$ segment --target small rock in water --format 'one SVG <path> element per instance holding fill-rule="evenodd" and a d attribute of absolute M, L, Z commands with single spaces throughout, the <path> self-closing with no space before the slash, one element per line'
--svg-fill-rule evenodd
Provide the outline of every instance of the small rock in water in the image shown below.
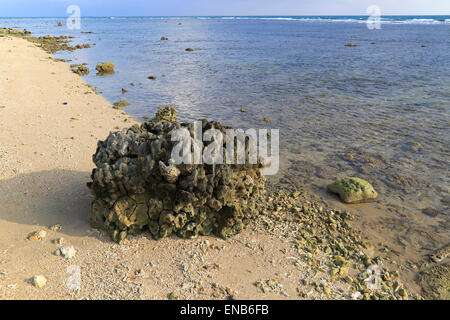
<path fill-rule="evenodd" d="M 187 48 L 186 51 L 191 52 L 195 51 L 195 49 L 193 48 Z"/>
<path fill-rule="evenodd" d="M 113 106 L 114 109 L 121 109 L 126 106 L 128 106 L 131 104 L 128 101 L 122 100 L 121 101 L 115 102 Z"/>
<path fill-rule="evenodd" d="M 121 89 L 122 91 L 122 93 L 125 93 L 129 91 L 123 88 Z"/>
<path fill-rule="evenodd" d="M 168 38 L 164 36 L 160 38 L 162 39 L 160 40 L 168 40 Z"/>
<path fill-rule="evenodd" d="M 347 178 L 339 179 L 332 183 L 327 186 L 327 190 L 332 193 L 338 194 L 341 200 L 345 203 L 358 203 L 371 201 L 375 199 L 378 195 L 370 183 L 362 179 L 354 177 L 349 177 Z"/>
<path fill-rule="evenodd" d="M 430 208 L 426 208 L 422 210 L 422 213 L 428 216 L 432 217 L 436 217 L 442 214 L 441 213 L 441 212 L 433 208 L 429 207 Z"/>
<path fill-rule="evenodd" d="M 99 64 L 96 67 L 97 72 L 98 70 L 98 75 L 109 74 L 113 74 L 115 73 L 114 68 L 115 64 L 110 62 L 105 63 Z"/>
<path fill-rule="evenodd" d="M 357 45 L 353 43 L 348 43 L 344 45 L 347 47 L 356 47 Z"/>
<path fill-rule="evenodd" d="M 156 80 L 158 78 L 155 76 L 149 76 L 148 79 L 152 80 Z"/>
<path fill-rule="evenodd" d="M 66 259 L 70 259 L 74 257 L 76 253 L 76 251 L 73 246 L 66 246 L 60 249 L 60 251 L 61 255 Z"/>
<path fill-rule="evenodd" d="M 40 288 L 42 288 L 46 285 L 47 281 L 47 279 L 42 275 L 37 275 L 33 277 L 32 282 L 33 286 Z"/>

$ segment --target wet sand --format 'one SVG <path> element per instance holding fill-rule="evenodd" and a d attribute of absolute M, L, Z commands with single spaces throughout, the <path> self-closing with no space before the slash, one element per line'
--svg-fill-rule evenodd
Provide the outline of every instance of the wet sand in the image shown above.
<path fill-rule="evenodd" d="M 113 243 L 106 234 L 91 229 L 88 220 L 89 207 L 92 198 L 86 186 L 93 166 L 92 159 L 98 140 L 104 139 L 110 131 L 138 122 L 122 111 L 113 109 L 109 102 L 97 94 L 77 75 L 71 72 L 68 64 L 54 61 L 50 55 L 26 40 L 10 37 L 0 37 L 0 174 L 0 299 L 166 299 L 171 292 L 177 292 L 182 299 L 222 299 L 232 296 L 243 299 L 349 299 L 354 291 L 349 283 L 331 280 L 326 269 L 321 273 L 302 260 L 297 249 L 279 233 L 262 232 L 257 223 L 232 239 L 225 241 L 211 237 L 188 240 L 173 238 L 153 241 L 147 235 L 127 238 L 121 246 Z M 387 252 L 378 244 L 388 240 L 392 235 L 375 233 L 370 219 L 360 219 L 369 213 L 377 224 L 379 217 L 385 215 L 386 224 L 398 224 L 396 220 L 388 219 L 385 212 L 368 211 L 366 205 L 351 206 L 356 213 L 355 225 L 366 231 L 365 238 L 379 243 L 366 252 L 371 255 L 385 256 L 393 252 L 391 247 Z M 67 260 L 52 253 L 60 247 L 51 241 L 63 237 L 65 245 L 73 245 L 77 251 L 75 258 Z M 254 284 L 263 279 L 274 279 L 283 285 L 283 289 L 264 292 Z M 67 282 L 73 272 L 71 266 L 81 269 L 81 285 L 79 291 L 68 288 Z M 301 289 L 304 279 L 328 283 L 332 291 Z M 409 291 L 419 292 L 413 281 L 413 273 L 407 267 L 401 277 Z M 44 288 L 39 289 L 31 285 L 30 279 L 40 273 L 49 280 Z M 407 251 L 388 261 L 395 270 L 408 259 Z M 26 240 L 29 233 L 45 229 L 47 236 L 37 241 Z M 320 196 L 333 207 L 349 208 L 319 192 Z M 54 232 L 48 228 L 58 223 L 62 229 Z M 324 258 L 321 263 L 325 265 L 328 258 Z"/>

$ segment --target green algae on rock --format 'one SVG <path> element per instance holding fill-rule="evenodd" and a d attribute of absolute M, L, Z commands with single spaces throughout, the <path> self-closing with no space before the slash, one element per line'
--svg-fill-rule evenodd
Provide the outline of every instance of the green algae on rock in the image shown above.
<path fill-rule="evenodd" d="M 129 234 L 136 234 L 143 231 L 148 231 L 155 240 L 174 234 L 183 238 L 191 238 L 200 235 L 214 235 L 226 238 L 238 233 L 253 219 L 257 217 L 264 203 L 264 187 L 265 179 L 261 171 L 262 167 L 261 163 L 236 165 L 185 164 L 177 165 L 173 162 L 171 152 L 178 142 L 171 140 L 174 129 L 185 129 L 192 137 L 194 130 L 194 123 L 180 123 L 176 121 L 176 110 L 172 107 L 159 108 L 154 120 L 116 132 L 112 132 L 105 141 L 100 141 L 93 159 L 96 166 L 91 175 L 92 181 L 88 185 L 95 198 L 91 206 L 90 219 L 92 227 L 107 230 L 114 241 L 120 243 Z M 213 128 L 226 134 L 226 128 L 219 123 L 202 120 L 202 127 L 205 131 Z M 246 153 L 250 148 L 246 140 Z M 205 143 L 201 148 L 207 148 L 209 143 Z"/>
<path fill-rule="evenodd" d="M 83 76 L 89 74 L 89 68 L 85 66 L 81 65 L 80 66 L 76 66 L 72 67 L 71 71 L 81 76 Z"/>
<path fill-rule="evenodd" d="M 159 107 L 154 117 L 151 121 L 154 122 L 178 122 L 177 115 L 177 110 L 172 106 L 166 106 L 164 107 Z"/>
<path fill-rule="evenodd" d="M 103 63 L 97 64 L 96 69 L 98 71 L 97 75 L 112 74 L 114 74 L 115 73 L 114 68 L 115 64 L 110 62 L 105 62 L 107 63 Z"/>
<path fill-rule="evenodd" d="M 354 177 L 349 177 L 347 178 L 339 179 L 332 183 L 327 186 L 327 190 L 332 193 L 338 194 L 343 202 L 348 203 L 355 203 L 368 202 L 374 200 L 378 195 L 370 183 L 362 179 Z"/>

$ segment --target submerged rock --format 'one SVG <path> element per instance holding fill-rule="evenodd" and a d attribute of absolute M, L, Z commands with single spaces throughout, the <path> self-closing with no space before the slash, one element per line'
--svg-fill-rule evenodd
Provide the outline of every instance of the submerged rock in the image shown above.
<path fill-rule="evenodd" d="M 91 204 L 90 221 L 92 227 L 108 230 L 113 240 L 120 243 L 127 235 L 147 231 L 156 240 L 174 234 L 183 238 L 189 238 L 201 235 L 215 235 L 225 238 L 240 232 L 253 218 L 257 217 L 264 202 L 264 185 L 265 179 L 261 172 L 262 163 L 237 165 L 217 164 L 175 164 L 172 158 L 172 150 L 180 142 L 171 140 L 174 130 L 184 128 L 190 135 L 191 141 L 203 151 L 213 142 L 199 142 L 193 139 L 194 127 L 192 123 L 178 123 L 175 108 L 165 107 L 158 110 L 154 119 L 118 132 L 112 132 L 105 141 L 99 141 L 93 160 L 96 166 L 91 175 L 92 181 L 88 185 L 95 199 Z M 227 129 L 218 122 L 199 121 L 203 131 L 214 128 L 225 134 Z M 245 151 L 249 153 L 249 144 L 247 140 Z"/>
<path fill-rule="evenodd" d="M 374 200 L 378 195 L 370 183 L 362 179 L 354 177 L 339 179 L 332 183 L 327 186 L 327 190 L 332 193 L 338 194 L 343 202 L 348 203 L 355 203 L 366 202 Z"/>
<path fill-rule="evenodd" d="M 447 244 L 441 248 L 435 251 L 431 254 L 429 256 L 430 260 L 437 263 L 444 261 L 446 258 L 450 256 L 450 243 Z"/>
<path fill-rule="evenodd" d="M 429 207 L 422 210 L 423 215 L 424 214 L 431 217 L 436 217 L 442 214 L 441 212 L 433 208 Z"/>
<path fill-rule="evenodd" d="M 125 100 L 121 100 L 121 101 L 116 102 L 113 104 L 113 108 L 116 109 L 121 109 L 126 106 L 129 106 L 130 104 L 131 103 Z"/>
<path fill-rule="evenodd" d="M 442 265 L 437 265 L 425 270 L 421 271 L 418 275 L 416 280 L 422 289 L 423 294 L 425 298 L 431 299 L 450 300 L 450 264 L 444 264 Z"/>
<path fill-rule="evenodd" d="M 352 43 L 348 43 L 344 45 L 347 47 L 355 47 L 358 45 L 353 43 Z"/>
<path fill-rule="evenodd" d="M 160 38 L 162 39 L 160 40 L 165 40 L 163 41 L 168 40 L 168 38 L 164 36 Z"/>
<path fill-rule="evenodd" d="M 114 74 L 115 73 L 114 68 L 115 64 L 110 62 L 106 62 L 106 63 L 97 64 L 96 69 L 98 71 L 97 75 L 112 74 Z"/>

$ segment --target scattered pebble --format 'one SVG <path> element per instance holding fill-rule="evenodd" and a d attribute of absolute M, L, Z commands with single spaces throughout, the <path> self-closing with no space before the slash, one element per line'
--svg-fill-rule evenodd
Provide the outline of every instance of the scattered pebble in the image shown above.
<path fill-rule="evenodd" d="M 33 277 L 32 282 L 32 283 L 35 287 L 42 288 L 46 285 L 47 281 L 47 279 L 42 275 L 37 275 Z"/>
<path fill-rule="evenodd" d="M 73 246 L 66 246 L 60 249 L 59 249 L 62 256 L 66 259 L 70 259 L 74 257 L 76 253 L 76 251 Z"/>
<path fill-rule="evenodd" d="M 59 224 L 55 224 L 57 225 L 50 226 L 49 229 L 50 230 L 56 232 L 61 230 L 61 225 Z"/>
<path fill-rule="evenodd" d="M 168 297 L 169 300 L 177 300 L 179 298 L 179 294 L 175 292 L 170 292 L 172 293 L 169 293 L 167 297 Z"/>
<path fill-rule="evenodd" d="M 55 244 L 62 245 L 64 243 L 64 239 L 62 238 L 58 238 L 51 241 Z"/>
<path fill-rule="evenodd" d="M 38 231 L 35 231 L 28 235 L 27 240 L 30 241 L 35 241 L 40 240 L 46 237 L 46 231 L 42 230 Z"/>

